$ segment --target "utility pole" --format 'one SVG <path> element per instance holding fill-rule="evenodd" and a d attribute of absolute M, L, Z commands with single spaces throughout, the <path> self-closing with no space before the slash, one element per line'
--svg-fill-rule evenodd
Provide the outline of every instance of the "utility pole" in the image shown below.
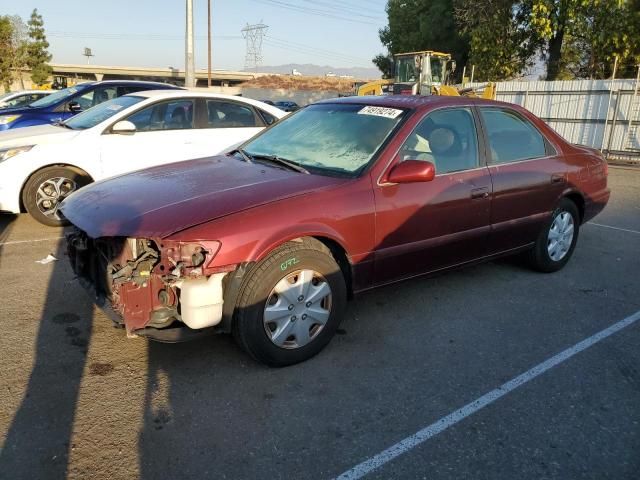
<path fill-rule="evenodd" d="M 208 0 L 208 17 L 207 15 L 208 23 L 208 88 L 211 88 L 212 82 L 212 55 L 211 32 L 211 0 Z"/>
<path fill-rule="evenodd" d="M 195 78 L 194 42 L 193 15 L 193 0 L 186 0 L 186 22 L 185 55 L 185 87 L 195 87 L 196 83 Z"/>

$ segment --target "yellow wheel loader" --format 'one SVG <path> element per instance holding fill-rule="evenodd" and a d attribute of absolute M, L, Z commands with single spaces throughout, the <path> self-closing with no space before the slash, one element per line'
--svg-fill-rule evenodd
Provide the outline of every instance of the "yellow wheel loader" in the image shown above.
<path fill-rule="evenodd" d="M 478 91 L 472 88 L 459 88 L 449 84 L 451 74 L 455 71 L 456 65 L 450 54 L 428 50 L 423 51 L 404 53 L 394 55 L 394 79 L 378 80 L 361 85 L 357 89 L 357 95 L 380 95 L 388 93 L 397 94 L 420 95 L 468 96 L 495 99 L 495 84 L 490 82 Z"/>

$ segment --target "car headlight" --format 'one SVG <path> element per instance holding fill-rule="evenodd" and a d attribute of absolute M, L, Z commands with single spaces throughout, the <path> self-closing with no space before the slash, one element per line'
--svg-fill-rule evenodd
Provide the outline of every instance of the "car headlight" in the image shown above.
<path fill-rule="evenodd" d="M 17 155 L 21 153 L 26 152 L 32 149 L 33 145 L 26 146 L 16 147 L 10 148 L 0 149 L 0 162 L 4 161 Z"/>
<path fill-rule="evenodd" d="M 5 125 L 13 122 L 22 116 L 20 115 L 2 115 L 4 116 L 0 116 L 0 125 Z"/>

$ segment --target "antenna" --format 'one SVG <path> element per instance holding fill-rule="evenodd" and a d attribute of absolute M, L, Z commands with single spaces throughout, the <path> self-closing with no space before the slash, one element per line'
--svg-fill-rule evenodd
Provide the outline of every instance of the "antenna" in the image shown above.
<path fill-rule="evenodd" d="M 256 72 L 258 67 L 262 61 L 262 49 L 263 37 L 265 36 L 268 26 L 261 21 L 260 23 L 251 25 L 247 24 L 246 27 L 241 30 L 242 35 L 246 40 L 246 46 L 245 69 L 255 68 Z"/>

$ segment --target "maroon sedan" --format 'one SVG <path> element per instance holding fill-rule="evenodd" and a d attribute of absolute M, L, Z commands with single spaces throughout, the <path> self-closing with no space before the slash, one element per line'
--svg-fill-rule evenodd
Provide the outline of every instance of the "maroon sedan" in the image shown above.
<path fill-rule="evenodd" d="M 469 98 L 392 96 L 343 98 L 316 103 L 280 121 L 230 154 L 147 169 L 96 183 L 67 198 L 60 210 L 76 227 L 68 236 L 70 259 L 79 278 L 110 306 L 114 320 L 132 334 L 170 342 L 216 332 L 233 333 L 241 346 L 257 360 L 273 366 L 289 365 L 312 357 L 328 343 L 336 331 L 348 297 L 381 285 L 523 251 L 534 268 L 544 273 L 560 270 L 568 261 L 576 245 L 580 225 L 597 215 L 608 202 L 607 165 L 597 150 L 569 144 L 529 112 L 515 105 Z"/>

